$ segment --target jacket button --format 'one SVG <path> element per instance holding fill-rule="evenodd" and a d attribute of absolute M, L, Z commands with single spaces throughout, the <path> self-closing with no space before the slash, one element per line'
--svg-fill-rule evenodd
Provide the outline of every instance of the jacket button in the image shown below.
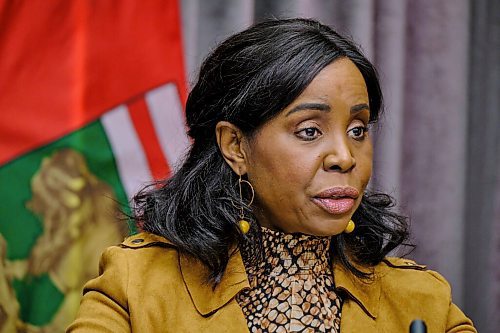
<path fill-rule="evenodd" d="M 131 241 L 133 244 L 139 244 L 143 242 L 144 242 L 144 240 L 139 238 L 140 239 L 135 239 Z"/>

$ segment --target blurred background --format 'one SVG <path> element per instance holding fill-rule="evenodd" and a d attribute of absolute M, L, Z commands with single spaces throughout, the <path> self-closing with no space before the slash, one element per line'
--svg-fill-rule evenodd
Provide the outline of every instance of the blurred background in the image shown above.
<path fill-rule="evenodd" d="M 409 256 L 444 275 L 452 284 L 454 301 L 473 319 L 480 333 L 497 332 L 500 325 L 500 133 L 500 0 L 193 0 L 109 1 L 2 1 L 0 5 L 0 332 L 61 332 L 76 312 L 83 283 L 96 274 L 100 252 L 136 229 L 118 217 L 119 209 L 130 212 L 126 201 L 148 181 L 170 176 L 189 143 L 184 131 L 183 104 L 203 58 L 224 38 L 268 17 L 314 17 L 353 38 L 379 70 L 385 101 L 385 115 L 375 131 L 375 168 L 371 186 L 395 196 L 399 210 L 410 216 L 414 244 L 418 247 Z"/>

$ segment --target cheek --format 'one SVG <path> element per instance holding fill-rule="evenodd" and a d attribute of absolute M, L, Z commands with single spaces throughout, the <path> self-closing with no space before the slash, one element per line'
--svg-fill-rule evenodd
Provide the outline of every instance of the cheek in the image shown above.
<path fill-rule="evenodd" d="M 280 187 L 286 187 L 297 184 L 306 171 L 303 161 L 295 154 L 290 154 L 289 152 L 281 150 L 274 150 L 270 151 L 261 151 L 256 154 L 255 155 L 250 164 L 249 173 L 249 177 L 260 183 L 265 187 L 276 187 L 278 183 Z"/>
<path fill-rule="evenodd" d="M 372 174 L 373 162 L 373 149 L 372 145 L 370 141 L 358 151 L 358 155 L 356 159 L 357 165 L 356 169 L 358 170 L 358 175 L 364 187 L 366 186 L 370 179 Z"/>
<path fill-rule="evenodd" d="M 310 181 L 310 175 L 313 174 L 312 170 L 318 158 L 316 155 L 312 156 L 306 154 L 299 149 L 293 149 L 290 143 L 275 137 L 273 144 L 267 145 L 256 145 L 249 157 L 248 177 L 259 193 L 259 196 L 266 197 L 272 194 L 275 197 L 285 197 L 290 198 L 291 193 L 299 193 L 301 192 L 293 189 L 304 188 Z M 286 150 L 282 147 L 288 147 Z"/>

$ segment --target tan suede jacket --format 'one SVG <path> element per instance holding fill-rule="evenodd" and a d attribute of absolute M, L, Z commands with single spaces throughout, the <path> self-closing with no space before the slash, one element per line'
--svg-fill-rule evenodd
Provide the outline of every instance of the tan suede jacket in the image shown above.
<path fill-rule="evenodd" d="M 78 316 L 67 332 L 77 333 L 90 332 L 110 332 L 114 333 L 129 332 L 248 332 L 246 320 L 235 298 L 238 292 L 249 285 L 241 256 L 238 252 L 231 257 L 222 281 L 215 289 L 204 281 L 207 271 L 203 265 L 179 253 L 173 244 L 161 237 L 146 233 L 142 233 L 126 239 L 121 245 L 108 248 L 101 257 L 99 278 L 87 282 Z M 342 308 L 341 333 L 408 332 L 411 320 L 418 318 L 426 322 L 429 333 L 448 332 L 476 332 L 471 322 L 451 301 L 450 286 L 441 275 L 405 259 L 388 258 L 375 268 L 375 281 L 367 283 L 359 280 L 339 266 L 334 267 L 335 286 L 346 293 L 346 297 Z"/>

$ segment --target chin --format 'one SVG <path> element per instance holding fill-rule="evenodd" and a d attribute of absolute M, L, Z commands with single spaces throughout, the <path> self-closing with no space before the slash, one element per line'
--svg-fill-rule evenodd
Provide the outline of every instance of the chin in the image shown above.
<path fill-rule="evenodd" d="M 312 235 L 317 236 L 334 236 L 342 233 L 345 229 L 347 225 L 347 222 L 343 223 L 344 222 L 336 222 L 328 221 L 328 223 L 326 224 L 316 225 L 312 225 L 307 228 L 307 232 L 304 233 Z"/>

